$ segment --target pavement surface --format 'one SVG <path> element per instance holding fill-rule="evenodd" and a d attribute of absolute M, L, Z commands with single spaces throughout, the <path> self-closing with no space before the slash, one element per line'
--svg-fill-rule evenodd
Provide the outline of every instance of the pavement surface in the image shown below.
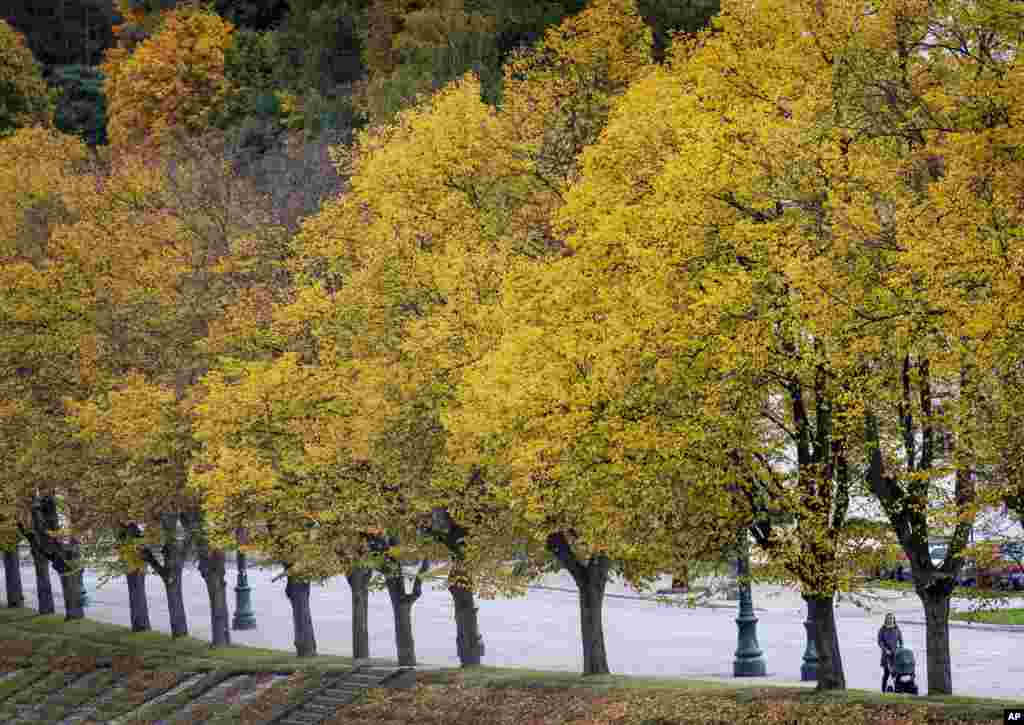
<path fill-rule="evenodd" d="M 736 603 L 719 599 L 697 609 L 661 604 L 619 580 L 608 584 L 604 613 L 604 628 L 610 668 L 617 674 L 730 680 L 737 639 Z M 486 665 L 569 671 L 582 669 L 577 593 L 568 574 L 547 575 L 522 598 L 479 601 L 479 620 L 486 647 Z M 837 620 L 847 683 L 850 688 L 874 689 L 880 686 L 881 674 L 876 636 L 885 612 L 893 612 L 902 626 L 905 643 L 916 655 L 918 685 L 926 691 L 924 614 L 917 596 L 878 589 L 878 598 L 866 602 L 870 610 L 843 600 L 837 606 Z M 957 694 L 1024 699 L 1024 628 L 953 624 L 950 630 L 954 690 Z M 767 664 L 767 681 L 799 684 L 801 661 L 805 649 L 804 604 L 796 589 L 756 584 L 752 590 L 758 623 L 758 640 Z M 452 601 L 441 579 L 427 582 L 412 614 L 417 658 L 422 667 L 458 665 Z M 284 580 L 271 581 L 280 570 L 250 568 L 249 579 L 258 629 L 232 632 L 235 643 L 286 650 L 293 648 L 291 613 L 284 591 Z M 312 590 L 311 601 L 319 652 L 345 656 L 351 654 L 350 592 L 346 581 L 340 577 Z M 96 574 L 87 571 L 86 581 L 92 601 L 86 615 L 93 620 L 126 625 L 130 623 L 127 588 L 122 577 L 98 587 Z M 386 592 L 371 592 L 369 626 L 371 654 L 374 659 L 393 660 L 397 657 L 390 603 Z M 191 634 L 204 639 L 210 636 L 208 599 L 199 572 L 192 568 L 185 571 L 184 587 Z M 168 615 L 161 581 L 154 575 L 146 578 L 151 620 L 155 629 L 169 631 Z M 28 565 L 22 570 L 28 607 L 36 605 L 33 570 Z M 59 580 L 53 576 L 53 589 L 61 608 Z M 228 585 L 233 590 L 235 575 L 229 574 Z M 669 587 L 667 579 L 655 587 Z"/>

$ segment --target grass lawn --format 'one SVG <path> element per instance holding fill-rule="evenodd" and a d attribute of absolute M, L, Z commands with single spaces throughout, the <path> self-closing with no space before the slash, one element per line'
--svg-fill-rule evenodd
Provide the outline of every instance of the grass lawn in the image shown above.
<path fill-rule="evenodd" d="M 909 725 L 1003 722 L 1003 708 L 1024 704 L 967 697 L 909 697 L 854 690 L 829 694 L 792 686 L 772 686 L 754 681 L 709 681 L 629 677 L 617 675 L 584 678 L 570 673 L 483 667 L 466 670 L 455 668 L 419 673 L 414 690 L 372 690 L 359 701 L 341 708 L 325 722 L 335 725 L 686 725 L 780 724 Z M 91 723 L 106 723 L 130 713 L 124 722 L 139 725 L 182 713 L 180 709 L 214 687 L 243 672 L 276 681 L 244 703 L 233 694 L 191 710 L 189 720 L 214 725 L 266 723 L 289 703 L 304 700 L 328 672 L 348 669 L 352 661 L 339 657 L 295 658 L 291 653 L 245 647 L 212 648 L 205 642 L 189 638 L 174 640 L 161 633 L 134 634 L 127 628 L 84 620 L 67 624 L 60 616 L 39 617 L 28 610 L 0 610 L 0 673 L 15 673 L 0 682 L 0 723 L 20 717 L 41 723 L 57 722 L 82 707 L 91 707 Z"/>
<path fill-rule="evenodd" d="M 999 610 L 972 612 L 958 612 L 951 614 L 950 619 L 955 620 L 992 624 L 1017 625 L 1024 625 L 1024 608 L 1008 608 Z"/>
<path fill-rule="evenodd" d="M 985 589 L 979 590 L 973 587 L 956 587 L 953 592 L 953 598 L 969 599 L 974 598 L 995 598 L 1024 599 L 1024 591 L 1012 590 Z M 875 580 L 868 581 L 867 588 L 914 593 L 914 587 L 911 581 Z"/>

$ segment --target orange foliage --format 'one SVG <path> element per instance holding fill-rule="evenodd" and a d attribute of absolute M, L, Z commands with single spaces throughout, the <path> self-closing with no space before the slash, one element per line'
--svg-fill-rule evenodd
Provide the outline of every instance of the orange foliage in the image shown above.
<path fill-rule="evenodd" d="M 108 101 L 108 135 L 112 146 L 123 148 L 160 144 L 170 131 L 177 129 L 189 135 L 196 135 L 212 127 L 215 113 L 231 93 L 231 85 L 225 74 L 225 51 L 230 45 L 233 26 L 213 12 L 187 7 L 171 11 L 163 16 L 159 33 L 141 43 L 131 52 L 121 49 L 110 50 L 102 67 L 107 77 L 104 88 Z"/>

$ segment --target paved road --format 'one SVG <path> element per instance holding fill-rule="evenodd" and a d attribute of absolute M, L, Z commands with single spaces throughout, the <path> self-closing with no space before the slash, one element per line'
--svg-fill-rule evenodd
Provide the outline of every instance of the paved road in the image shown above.
<path fill-rule="evenodd" d="M 604 619 L 609 662 L 613 672 L 636 675 L 730 679 L 736 641 L 735 610 L 723 602 L 719 608 L 684 609 L 628 597 L 633 591 L 624 584 L 610 584 Z M 572 592 L 552 588 L 531 590 L 525 599 L 481 601 L 479 617 L 486 644 L 485 664 L 571 671 L 581 670 L 577 596 Z M 958 627 L 950 629 L 955 691 L 960 694 L 1024 698 L 1024 633 Z M 768 665 L 768 681 L 798 682 L 805 639 L 800 598 L 792 592 L 766 586 L 755 588 L 759 641 Z M 421 664 L 457 665 L 453 611 L 449 593 L 434 582 L 427 584 L 413 611 L 417 655 Z M 837 612 L 847 684 L 852 688 L 876 689 L 881 681 L 875 639 L 881 616 L 844 603 Z M 258 630 L 232 633 L 237 643 L 289 650 L 292 646 L 291 611 L 283 593 L 284 581 L 271 582 L 276 570 L 250 570 Z M 341 577 L 313 591 L 311 601 L 320 653 L 350 655 L 351 649 L 348 584 Z M 86 611 L 89 618 L 119 624 L 129 624 L 128 595 L 123 579 L 112 580 L 97 590 L 94 574 L 86 575 L 94 604 Z M 396 658 L 390 607 L 386 592 L 371 593 L 369 624 L 372 656 L 390 659 Z M 925 690 L 924 633 L 919 606 L 913 598 L 895 598 L 884 605 L 901 619 L 906 644 L 917 653 L 919 685 Z M 185 588 L 191 633 L 198 637 L 209 637 L 209 607 L 202 581 L 196 569 L 186 570 Z M 161 631 L 169 630 L 162 583 L 153 575 L 147 579 L 152 623 Z M 35 603 L 32 571 L 22 570 L 30 607 Z M 542 583 L 550 587 L 569 587 L 566 575 L 554 575 Z M 54 592 L 59 596 L 58 580 L 54 577 Z"/>

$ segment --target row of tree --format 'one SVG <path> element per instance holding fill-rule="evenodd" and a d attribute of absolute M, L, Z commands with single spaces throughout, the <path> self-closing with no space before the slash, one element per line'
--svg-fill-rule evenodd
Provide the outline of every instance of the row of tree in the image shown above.
<path fill-rule="evenodd" d="M 515 48 L 532 44 L 550 27 L 583 8 L 582 0 L 353 0 L 215 0 L 205 5 L 233 27 L 225 72 L 240 92 L 219 115 L 218 125 L 245 137 L 253 147 L 273 142 L 284 128 L 300 128 L 315 137 L 324 127 L 337 131 L 384 120 L 421 92 L 429 92 L 473 69 L 483 78 L 488 98 L 500 97 L 501 66 Z M 113 47 L 130 50 L 157 32 L 167 11 L 194 4 L 195 0 L 11 0 L 0 12 L 0 18 L 21 32 L 43 68 L 44 77 L 57 95 L 56 128 L 81 136 L 90 144 L 105 144 L 105 100 L 100 62 Z M 638 8 L 654 34 L 654 55 L 662 58 L 671 31 L 699 29 L 718 8 L 717 0 L 643 0 Z M 292 110 L 284 114 L 274 98 L 284 93 Z"/>
<path fill-rule="evenodd" d="M 216 124 L 234 93 L 226 73 L 233 29 L 212 12 L 189 7 L 165 12 L 151 38 L 107 54 L 108 148 L 98 151 L 38 124 L 19 129 L 1 145 L 0 442 L 0 513 L 8 547 L 21 538 L 61 573 L 69 616 L 78 616 L 82 551 L 114 552 L 140 592 L 147 566 L 166 584 L 174 635 L 187 633 L 180 587 L 182 566 L 194 548 L 209 590 L 215 645 L 229 641 L 223 555 L 247 531 L 246 545 L 285 566 L 301 654 L 313 651 L 308 582 L 344 574 L 352 584 L 356 656 L 365 656 L 366 586 L 373 568 L 382 571 L 394 607 L 401 662 L 414 662 L 410 611 L 421 585 L 408 590 L 398 562 L 448 560 L 462 662 L 481 661 L 474 596 L 517 589 L 503 564 L 525 549 L 527 578 L 552 557 L 571 574 L 579 589 L 585 673 L 608 672 L 600 613 L 612 566 L 637 585 L 721 553 L 749 533 L 776 570 L 800 585 L 814 615 L 820 689 L 846 687 L 832 607 L 836 594 L 852 588 L 864 533 L 847 522 L 851 499 L 877 499 L 908 559 L 926 613 L 929 691 L 951 692 L 948 607 L 974 518 L 985 507 L 1007 506 L 1022 515 L 1024 445 L 1016 411 L 1024 396 L 1020 354 L 1024 287 L 1021 10 L 1014 2 L 799 0 L 724 3 L 711 31 L 675 37 L 661 58 L 633 0 L 595 0 L 503 64 L 500 105 L 472 72 L 331 151 L 340 185 L 296 231 L 238 170 L 244 165 Z M 953 533 L 944 562 L 933 565 L 927 539 L 937 531 Z M 269 176 L 285 188 L 295 176 Z"/>

